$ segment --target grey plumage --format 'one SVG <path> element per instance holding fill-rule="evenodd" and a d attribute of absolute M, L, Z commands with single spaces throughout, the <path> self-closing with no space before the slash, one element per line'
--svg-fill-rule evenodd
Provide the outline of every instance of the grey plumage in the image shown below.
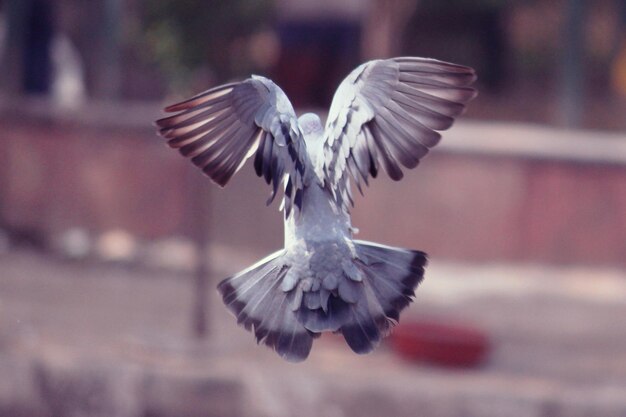
<path fill-rule="evenodd" d="M 262 342 L 278 351 L 282 356 L 289 360 L 296 361 L 304 359 L 311 348 L 312 340 L 319 335 L 305 328 L 296 318 L 291 308 L 292 303 L 295 293 L 289 293 L 286 297 L 280 287 L 282 279 L 290 267 L 281 261 L 285 251 L 281 250 L 273 254 L 246 270 L 219 284 L 218 288 L 228 309 L 237 317 L 237 322 L 249 330 L 254 330 L 257 342 Z"/>
<path fill-rule="evenodd" d="M 412 169 L 438 143 L 441 137 L 437 131 L 449 128 L 456 117 L 463 112 L 465 103 L 476 96 L 475 90 L 468 86 L 477 78 L 470 68 L 431 59 L 405 57 L 386 60 L 377 60 L 363 64 L 353 71 L 340 85 L 331 105 L 326 126 L 324 144 L 324 175 L 339 204 L 348 209 L 349 199 L 345 198 L 349 189 L 349 174 L 358 185 L 362 181 L 367 183 L 368 174 L 376 178 L 380 163 L 393 181 L 403 178 L 402 166 Z"/>
<path fill-rule="evenodd" d="M 341 333 L 352 350 L 358 353 L 369 353 L 399 320 L 400 313 L 414 297 L 414 290 L 423 278 L 426 256 L 423 252 L 390 247 L 354 239 L 349 212 L 353 202 L 351 182 L 362 192 L 371 177 L 376 177 L 381 166 L 394 181 L 403 178 L 403 168 L 414 168 L 442 136 L 437 132 L 447 129 L 476 93 L 469 85 L 477 78 L 470 68 L 431 59 L 403 57 L 371 61 L 356 68 L 340 85 L 332 102 L 325 129 L 316 115 L 306 114 L 298 118 L 284 92 L 270 80 L 258 76 L 214 88 L 165 109 L 176 114 L 156 121 L 162 136 L 220 186 L 224 186 L 249 157 L 254 156 L 254 169 L 271 187 L 270 204 L 280 189 L 283 194 L 282 206 L 285 217 L 285 248 L 219 284 L 218 289 L 226 305 L 242 326 L 254 333 L 257 341 L 271 347 L 287 360 L 300 361 L 308 356 L 314 338 L 327 331 Z"/>
<path fill-rule="evenodd" d="M 177 149 L 220 186 L 225 186 L 235 172 L 239 170 L 247 158 L 255 154 L 255 168 L 257 175 L 262 176 L 268 184 L 272 184 L 272 192 L 268 204 L 273 200 L 285 176 L 291 191 L 289 202 L 302 190 L 302 178 L 307 160 L 307 153 L 301 149 L 303 140 L 293 107 L 282 90 L 265 77 L 254 76 L 242 82 L 228 84 L 211 89 L 190 99 L 166 108 L 167 112 L 178 112 L 176 115 L 158 120 L 159 134 L 168 140 L 169 146 Z M 291 210 L 291 203 L 284 208 L 287 217 Z"/>

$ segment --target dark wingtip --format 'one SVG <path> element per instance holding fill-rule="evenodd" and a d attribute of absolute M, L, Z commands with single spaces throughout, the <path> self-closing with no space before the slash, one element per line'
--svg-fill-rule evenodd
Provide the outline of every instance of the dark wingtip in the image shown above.
<path fill-rule="evenodd" d="M 290 362 L 295 363 L 302 362 L 307 359 L 312 348 L 313 338 L 307 331 L 294 335 L 287 344 L 287 339 L 283 334 L 279 337 L 278 342 L 275 348 L 278 354 L 284 359 Z"/>
<path fill-rule="evenodd" d="M 292 334 L 284 333 L 274 330 L 270 330 L 263 328 L 255 327 L 254 332 L 258 343 L 262 343 L 276 351 L 279 356 L 289 362 L 296 363 L 301 362 L 307 359 L 312 348 L 313 338 L 309 332 L 303 332 L 291 335 Z"/>
<path fill-rule="evenodd" d="M 404 175 L 402 171 L 398 168 L 397 170 L 388 170 L 388 174 L 390 178 L 394 181 L 400 181 L 403 177 Z"/>
<path fill-rule="evenodd" d="M 217 287 L 217 290 L 221 297 L 225 305 L 230 309 L 230 305 L 236 300 L 236 290 L 234 286 L 230 282 L 230 277 L 220 282 Z M 236 308 L 235 307 L 234 312 L 237 313 L 241 310 Z"/>
<path fill-rule="evenodd" d="M 419 269 L 423 269 L 427 266 L 428 262 L 428 255 L 424 252 L 416 250 L 412 250 L 414 256 L 410 264 L 412 268 Z"/>
<path fill-rule="evenodd" d="M 372 352 L 377 345 L 381 338 L 381 335 L 377 327 L 373 321 L 369 323 L 361 324 L 353 323 L 345 325 L 341 328 L 341 332 L 343 335 L 346 342 L 353 352 L 363 355 Z"/>

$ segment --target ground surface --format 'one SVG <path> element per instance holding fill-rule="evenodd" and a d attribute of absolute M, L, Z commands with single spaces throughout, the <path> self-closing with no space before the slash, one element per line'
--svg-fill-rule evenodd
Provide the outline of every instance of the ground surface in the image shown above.
<path fill-rule="evenodd" d="M 386 345 L 367 357 L 353 355 L 339 337 L 324 337 L 315 344 L 310 360 L 298 365 L 285 363 L 263 347 L 257 347 L 249 334 L 237 327 L 211 291 L 211 335 L 208 342 L 195 342 L 190 335 L 191 278 L 186 274 L 98 263 L 74 263 L 26 252 L 7 252 L 0 257 L 0 416 L 109 416 L 132 417 L 207 416 L 417 416 L 626 416 L 626 277 L 624 271 L 592 269 L 499 265 L 482 266 L 432 263 L 416 300 L 403 318 L 423 318 L 468 323 L 487 330 L 494 347 L 484 366 L 470 370 L 457 370 L 404 362 Z M 215 281 L 254 260 L 254 255 L 237 255 L 225 248 L 214 251 Z"/>

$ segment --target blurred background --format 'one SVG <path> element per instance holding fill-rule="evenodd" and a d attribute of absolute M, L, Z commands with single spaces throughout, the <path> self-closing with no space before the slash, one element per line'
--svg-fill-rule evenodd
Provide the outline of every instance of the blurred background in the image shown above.
<path fill-rule="evenodd" d="M 343 0 L 0 0 L 0 383 L 0 417 L 331 416 L 626 416 L 626 199 L 626 0 Z M 352 218 L 361 239 L 424 250 L 431 256 L 426 278 L 395 332 L 375 353 L 362 357 L 352 354 L 339 336 L 322 336 L 305 364 L 290 365 L 254 341 L 225 310 L 214 289 L 216 283 L 282 246 L 282 221 L 276 205 L 263 207 L 269 190 L 246 166 L 224 190 L 217 188 L 155 136 L 153 124 L 165 105 L 220 83 L 257 74 L 269 76 L 286 91 L 299 113 L 313 109 L 323 115 L 340 80 L 364 60 L 401 55 L 427 56 L 475 67 L 480 95 L 421 166 L 398 183 L 379 177 L 356 203 Z"/>

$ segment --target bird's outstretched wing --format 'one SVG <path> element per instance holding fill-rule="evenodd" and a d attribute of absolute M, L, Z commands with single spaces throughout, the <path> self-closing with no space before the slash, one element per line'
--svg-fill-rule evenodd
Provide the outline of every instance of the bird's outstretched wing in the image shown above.
<path fill-rule="evenodd" d="M 438 143 L 441 135 L 437 132 L 451 127 L 455 117 L 462 113 L 466 103 L 475 97 L 476 91 L 469 86 L 476 78 L 474 70 L 467 67 L 427 58 L 401 57 L 384 60 L 375 60 L 363 64 L 350 73 L 340 85 L 333 98 L 325 129 L 323 166 L 316 166 L 316 171 L 321 172 L 339 204 L 346 210 L 353 204 L 348 177 L 352 177 L 361 192 L 361 181 L 367 185 L 369 176 L 376 177 L 380 164 L 394 181 L 404 177 L 400 165 L 413 169 L 430 149 Z"/>
<path fill-rule="evenodd" d="M 267 183 L 272 185 L 272 193 L 268 205 L 273 200 L 282 181 L 286 179 L 284 207 L 287 218 L 293 205 L 301 209 L 304 172 L 309 162 L 302 133 L 293 108 L 284 92 L 270 80 L 258 75 L 241 82 L 222 85 L 206 91 L 187 100 L 167 107 L 164 111 L 178 114 L 158 120 L 159 134 L 168 140 L 168 145 L 179 150 L 182 155 L 188 158 L 216 183 L 223 187 L 250 156 L 255 155 L 254 164 L 257 175 L 264 178 Z"/>

